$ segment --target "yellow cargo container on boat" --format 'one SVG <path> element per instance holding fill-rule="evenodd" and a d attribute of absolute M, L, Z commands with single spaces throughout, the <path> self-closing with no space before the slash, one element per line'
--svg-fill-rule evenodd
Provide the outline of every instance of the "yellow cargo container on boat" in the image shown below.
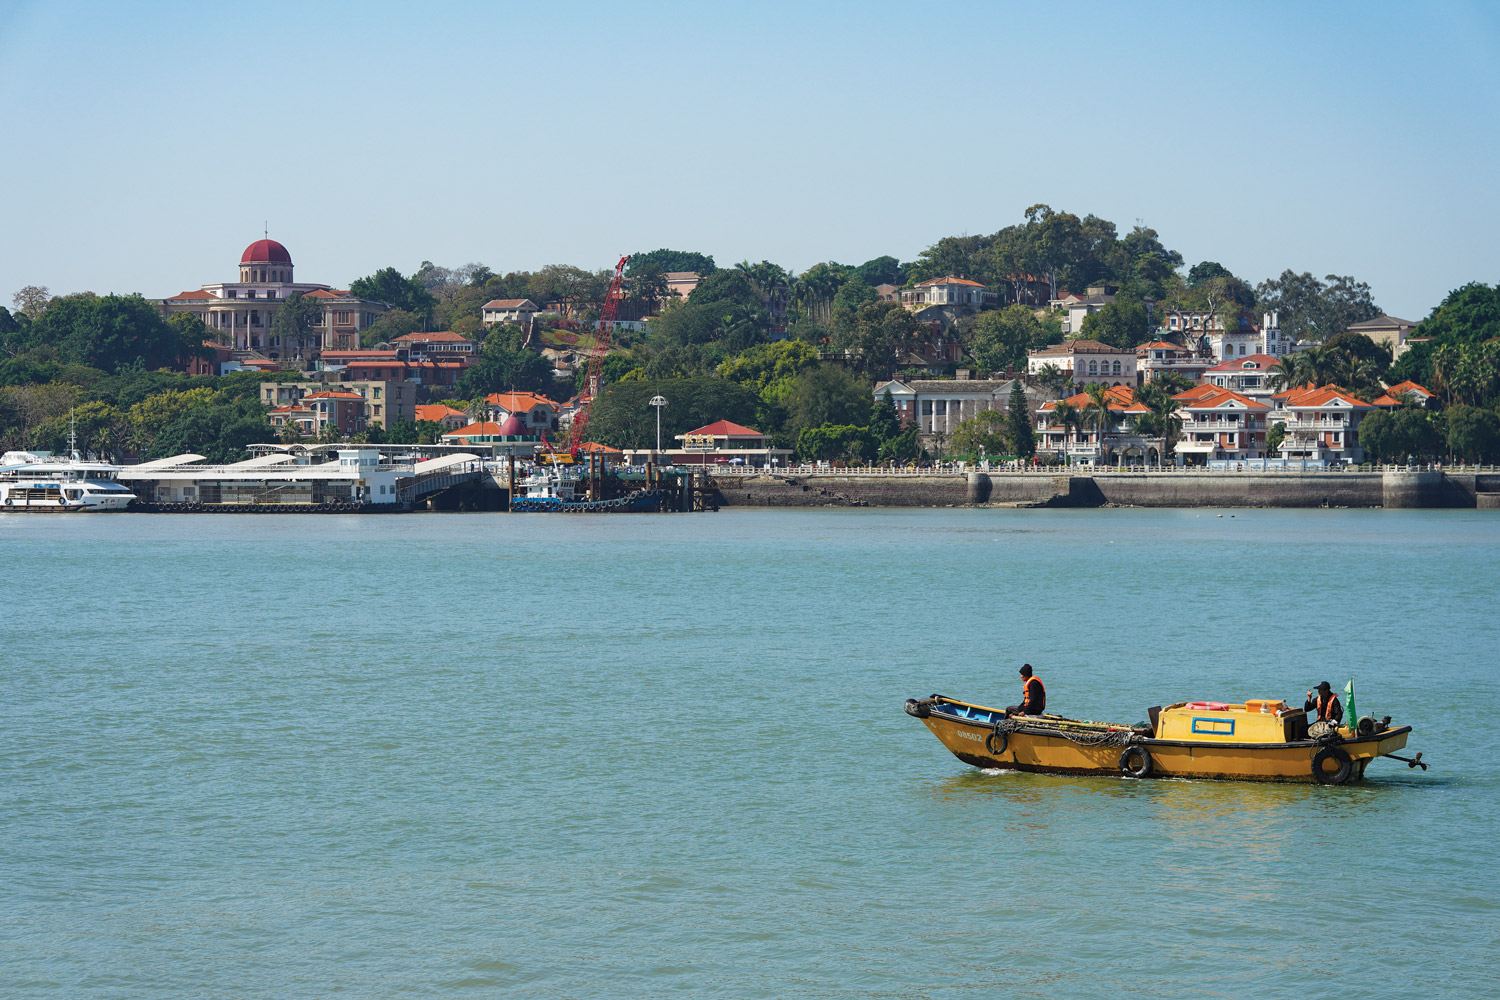
<path fill-rule="evenodd" d="M 1002 711 L 937 695 L 906 701 L 905 711 L 923 722 L 957 758 L 979 768 L 1062 773 L 1301 782 L 1341 784 L 1362 779 L 1370 761 L 1405 747 L 1411 727 L 1391 727 L 1389 716 L 1379 722 L 1366 716 L 1349 727 L 1310 732 L 1305 712 L 1280 700 L 1256 699 L 1242 703 L 1186 702 L 1148 709 L 1149 724 L 1132 726 L 1068 719 L 1053 715 L 1006 717 Z M 1425 769 L 1418 753 L 1415 759 L 1394 758 Z"/>

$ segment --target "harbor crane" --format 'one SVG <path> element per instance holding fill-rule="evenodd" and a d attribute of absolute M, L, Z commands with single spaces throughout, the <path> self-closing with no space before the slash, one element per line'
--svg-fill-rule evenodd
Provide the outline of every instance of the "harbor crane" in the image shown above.
<path fill-rule="evenodd" d="M 631 255 L 626 255 L 619 258 L 601 308 L 594 348 L 588 362 L 583 390 L 588 399 L 574 415 L 565 450 L 576 459 L 584 440 L 584 436 L 593 406 L 602 388 L 603 366 L 610 346 L 615 319 L 623 296 L 624 271 Z"/>

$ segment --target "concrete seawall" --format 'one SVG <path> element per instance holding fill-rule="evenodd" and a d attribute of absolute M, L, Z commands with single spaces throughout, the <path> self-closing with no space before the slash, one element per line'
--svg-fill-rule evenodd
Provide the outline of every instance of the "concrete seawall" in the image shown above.
<path fill-rule="evenodd" d="M 910 475 L 818 473 L 719 476 L 716 481 L 720 505 L 775 507 L 850 506 L 924 507 L 999 506 L 1096 507 L 1108 504 L 1150 507 L 1259 507 L 1270 508 L 1355 507 L 1378 508 L 1495 507 L 1500 475 L 1429 472 L 1245 473 L 1098 473 L 1093 475 L 988 472 Z"/>

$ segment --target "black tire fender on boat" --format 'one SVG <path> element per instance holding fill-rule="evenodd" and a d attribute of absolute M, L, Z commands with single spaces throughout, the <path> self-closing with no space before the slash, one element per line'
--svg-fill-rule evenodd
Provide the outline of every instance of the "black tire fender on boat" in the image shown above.
<path fill-rule="evenodd" d="M 1122 774 L 1128 777 L 1139 779 L 1148 777 L 1152 773 L 1154 762 L 1148 750 L 1141 746 L 1129 746 L 1120 754 L 1119 765 Z M 1138 758 L 1138 763 L 1132 763 L 1132 758 Z"/>
<path fill-rule="evenodd" d="M 1005 731 L 1001 730 L 998 725 L 986 738 L 985 745 L 990 753 L 997 756 L 1003 753 L 1008 745 L 1008 737 Z"/>
<path fill-rule="evenodd" d="M 907 699 L 904 705 L 904 709 L 907 714 L 920 719 L 924 719 L 930 716 L 930 707 L 928 703 L 912 699 Z"/>
<path fill-rule="evenodd" d="M 1348 753 L 1338 746 L 1324 746 L 1313 756 L 1311 764 L 1313 775 L 1319 783 L 1327 785 L 1338 785 L 1346 783 L 1351 777 L 1353 770 L 1353 762 Z M 1338 767 L 1334 772 L 1325 771 L 1323 765 L 1328 760 L 1337 761 Z"/>

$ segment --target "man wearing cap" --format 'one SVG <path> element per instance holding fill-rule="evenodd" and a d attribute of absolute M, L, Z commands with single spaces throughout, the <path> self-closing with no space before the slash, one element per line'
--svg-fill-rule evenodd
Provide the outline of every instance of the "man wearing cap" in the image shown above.
<path fill-rule="evenodd" d="M 1021 715 L 1042 715 L 1045 710 L 1046 695 L 1044 686 L 1039 677 L 1033 676 L 1033 667 L 1029 663 L 1023 665 L 1019 672 L 1022 678 L 1023 688 L 1023 697 L 1020 705 L 1007 707 L 1006 716 Z"/>
<path fill-rule="evenodd" d="M 1316 698 L 1312 690 L 1307 691 L 1307 700 L 1304 707 L 1304 712 L 1316 712 L 1316 721 L 1327 721 L 1336 726 L 1343 720 L 1343 708 L 1337 697 L 1333 694 L 1329 682 L 1323 681 L 1318 684 Z"/>

